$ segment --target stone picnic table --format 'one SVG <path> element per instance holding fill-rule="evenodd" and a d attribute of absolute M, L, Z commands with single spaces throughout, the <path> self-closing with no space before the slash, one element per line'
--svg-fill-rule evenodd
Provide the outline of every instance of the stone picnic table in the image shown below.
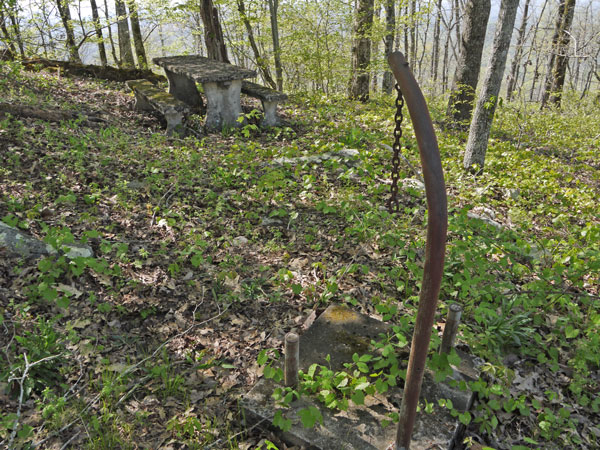
<path fill-rule="evenodd" d="M 202 100 L 196 87 L 196 82 L 201 83 L 207 99 L 206 129 L 220 129 L 224 126 L 238 126 L 242 125 L 237 120 L 242 113 L 240 95 L 243 79 L 257 76 L 256 71 L 196 55 L 184 55 L 154 58 L 153 62 L 163 68 L 169 81 L 169 93 L 194 108 L 202 107 Z"/>

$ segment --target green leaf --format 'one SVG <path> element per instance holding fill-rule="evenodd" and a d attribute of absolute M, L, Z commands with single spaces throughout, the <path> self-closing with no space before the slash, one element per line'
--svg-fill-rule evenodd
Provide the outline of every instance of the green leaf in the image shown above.
<path fill-rule="evenodd" d="M 67 296 L 60 296 L 56 301 L 58 307 L 66 309 L 69 306 L 70 302 Z"/>
<path fill-rule="evenodd" d="M 277 426 L 279 428 L 283 431 L 288 431 L 291 429 L 292 423 L 291 419 L 286 419 L 281 410 L 277 410 L 275 414 L 273 420 L 273 425 Z"/>
<path fill-rule="evenodd" d="M 575 328 L 571 325 L 568 325 L 565 329 L 565 336 L 567 339 L 571 339 L 577 337 L 579 334 L 580 330 Z"/>
<path fill-rule="evenodd" d="M 322 415 L 319 409 L 314 406 L 310 406 L 309 408 L 302 409 L 298 411 L 298 416 L 300 417 L 302 424 L 305 428 L 313 428 L 318 420 L 322 425 L 323 421 Z"/>
<path fill-rule="evenodd" d="M 352 401 L 357 405 L 363 405 L 365 396 L 363 392 L 359 390 L 360 391 L 356 391 L 351 397 Z"/>
<path fill-rule="evenodd" d="M 459 414 L 459 421 L 466 426 L 471 422 L 471 415 L 468 411 L 464 411 L 466 412 Z"/>
<path fill-rule="evenodd" d="M 292 284 L 291 288 L 294 295 L 299 295 L 302 291 L 302 285 L 300 284 Z"/>
<path fill-rule="evenodd" d="M 259 366 L 262 366 L 267 362 L 268 358 L 267 351 L 268 350 L 265 349 L 261 350 L 257 358 L 257 362 Z"/>

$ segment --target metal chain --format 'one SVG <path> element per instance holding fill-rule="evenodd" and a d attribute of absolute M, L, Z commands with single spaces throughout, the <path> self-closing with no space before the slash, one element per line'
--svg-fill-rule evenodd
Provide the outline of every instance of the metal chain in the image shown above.
<path fill-rule="evenodd" d="M 391 191 L 391 195 L 387 203 L 387 206 L 390 213 L 395 213 L 399 212 L 398 189 L 400 158 L 401 145 L 400 140 L 402 136 L 402 128 L 404 99 L 400 88 L 397 83 L 395 86 L 397 93 L 396 104 L 396 110 L 394 118 L 395 123 L 394 136 L 392 164 L 391 179 L 392 181 L 390 191 Z"/>

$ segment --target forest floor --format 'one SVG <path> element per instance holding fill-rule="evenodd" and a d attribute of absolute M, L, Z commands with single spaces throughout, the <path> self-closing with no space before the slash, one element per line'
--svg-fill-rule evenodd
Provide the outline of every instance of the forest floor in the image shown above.
<path fill-rule="evenodd" d="M 401 348 L 410 340 L 422 274 L 426 206 L 419 188 L 400 189 L 401 214 L 390 215 L 384 207 L 389 191 L 389 151 L 380 145 L 392 143 L 393 99 L 377 98 L 365 105 L 338 98 L 295 96 L 282 109 L 286 126 L 260 131 L 251 116 L 247 127 L 215 134 L 167 139 L 157 118 L 132 111 L 133 97 L 123 84 L 24 71 L 15 63 L 0 63 L 0 102 L 78 113 L 81 118 L 59 122 L 7 115 L 0 116 L 0 219 L 59 249 L 73 241 L 84 242 L 94 250 L 94 257 L 70 260 L 63 255 L 24 260 L 0 248 L 0 444 L 15 448 L 241 448 L 288 448 L 269 433 L 243 427 L 238 401 L 265 372 L 264 360 L 281 350 L 285 332 L 304 329 L 328 304 L 344 304 L 397 326 L 388 343 Z M 482 379 L 471 387 L 479 397 L 470 414 L 459 417 L 467 426 L 467 448 L 598 448 L 600 444 L 600 205 L 600 107 L 569 99 L 562 112 L 512 103 L 499 107 L 483 175 L 476 177 L 461 170 L 465 134 L 439 130 L 438 135 L 448 191 L 450 218 L 446 269 L 431 350 L 437 348 L 448 305 L 455 302 L 465 307 L 457 345 L 485 359 Z M 348 374 L 348 389 L 333 389 L 338 408 L 359 389 L 367 393 L 395 382 L 385 371 L 371 367 Z M 276 159 L 332 154 L 343 149 L 359 150 L 356 159 L 304 159 L 277 165 Z M 405 120 L 404 156 L 420 168 L 412 127 Z M 435 123 L 442 122 L 443 98 L 429 102 Z M 401 178 L 415 178 L 410 166 L 401 166 Z M 442 372 L 447 366 L 432 356 L 431 368 Z M 401 384 L 405 362 L 396 362 Z M 370 389 L 356 382 L 368 374 Z M 500 228 L 472 216 L 495 220 Z M 247 102 L 246 113 L 259 105 Z"/>

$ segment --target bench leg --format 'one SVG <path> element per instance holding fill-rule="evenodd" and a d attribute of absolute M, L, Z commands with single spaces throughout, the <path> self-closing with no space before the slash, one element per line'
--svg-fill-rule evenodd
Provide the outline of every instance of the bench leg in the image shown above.
<path fill-rule="evenodd" d="M 203 103 L 194 81 L 184 76 L 165 69 L 165 72 L 169 81 L 169 93 L 173 95 L 176 98 L 182 101 L 195 109 L 198 108 L 202 108 Z"/>
<path fill-rule="evenodd" d="M 134 90 L 135 98 L 134 109 L 137 111 L 149 111 L 153 110 L 152 106 L 151 105 L 147 100 L 145 96 L 136 90 Z"/>
<path fill-rule="evenodd" d="M 207 111 L 205 127 L 209 130 L 221 130 L 223 126 L 227 126 L 238 127 L 242 125 L 237 120 L 242 113 L 240 100 L 241 84 L 241 80 L 235 80 L 226 83 L 206 82 L 203 85 L 205 94 L 207 98 Z"/>
<path fill-rule="evenodd" d="M 174 133 L 179 135 L 183 137 L 185 133 L 183 125 L 183 119 L 184 117 L 182 113 L 175 110 L 169 110 L 164 113 L 164 116 L 167 122 L 167 127 L 166 134 L 171 137 Z"/>
<path fill-rule="evenodd" d="M 277 106 L 278 102 L 274 101 L 262 101 L 263 109 L 264 113 L 264 117 L 261 123 L 262 126 L 270 127 L 274 126 L 278 126 L 282 123 L 277 113 Z"/>

